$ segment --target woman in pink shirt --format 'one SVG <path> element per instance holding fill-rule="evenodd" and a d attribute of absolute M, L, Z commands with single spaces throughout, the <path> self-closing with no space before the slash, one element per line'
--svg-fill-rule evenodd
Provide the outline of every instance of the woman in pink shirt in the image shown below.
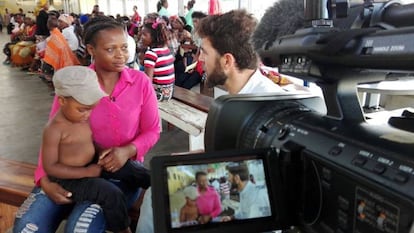
<path fill-rule="evenodd" d="M 88 53 L 95 59 L 90 68 L 96 71 L 101 88 L 110 96 L 102 98 L 91 113 L 90 122 L 94 141 L 99 151 L 110 151 L 101 161 L 104 170 L 111 172 L 117 172 L 129 160 L 138 163 L 144 162 L 144 156 L 159 139 L 160 127 L 156 95 L 149 78 L 142 72 L 127 68 L 125 64 L 128 57 L 127 38 L 123 25 L 108 17 L 97 17 L 90 20 L 85 26 L 84 38 Z M 43 232 L 55 232 L 62 219 L 70 213 L 68 217 L 65 232 L 105 232 L 105 220 L 101 208 L 97 204 L 87 202 L 72 204 L 70 191 L 64 189 L 56 183 L 51 182 L 45 174 L 40 159 L 35 175 L 36 186 L 29 197 L 23 204 L 16 215 L 13 232 L 24 232 L 28 230 Z M 130 190 L 117 180 L 113 182 L 122 190 L 130 207 L 138 197 L 138 190 Z M 59 107 L 55 98 L 50 115 L 54 115 Z"/>
<path fill-rule="evenodd" d="M 207 173 L 203 172 L 204 171 L 200 171 L 195 173 L 195 177 L 198 189 L 199 195 L 197 198 L 196 203 L 199 210 L 199 216 L 197 220 L 201 224 L 205 224 L 211 221 L 221 213 L 222 208 L 219 195 L 213 186 L 209 186 L 207 177 Z"/>

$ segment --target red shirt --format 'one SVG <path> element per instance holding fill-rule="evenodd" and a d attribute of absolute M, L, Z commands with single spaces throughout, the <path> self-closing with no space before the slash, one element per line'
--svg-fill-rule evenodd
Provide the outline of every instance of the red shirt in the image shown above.
<path fill-rule="evenodd" d="M 164 47 L 160 48 L 150 48 L 145 52 L 144 59 L 144 66 L 148 68 L 154 68 L 153 75 L 153 83 L 158 84 L 169 84 L 174 83 L 175 79 L 174 64 L 174 58 L 170 51 L 168 47 Z"/>

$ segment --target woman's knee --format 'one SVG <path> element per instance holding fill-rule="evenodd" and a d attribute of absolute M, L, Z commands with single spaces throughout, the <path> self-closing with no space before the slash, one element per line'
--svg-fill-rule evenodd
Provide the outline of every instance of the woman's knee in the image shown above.
<path fill-rule="evenodd" d="M 82 232 L 95 233 L 105 232 L 105 220 L 102 209 L 99 205 L 88 202 L 84 202 L 82 203 L 76 204 L 68 218 L 65 228 L 65 232 Z"/>
<path fill-rule="evenodd" d="M 55 204 L 52 200 L 49 199 L 46 195 L 40 188 L 36 187 L 32 191 L 29 196 L 19 208 L 16 214 L 13 230 L 14 233 L 21 232 L 54 232 L 57 228 L 62 220 L 65 207 L 60 205 Z"/>

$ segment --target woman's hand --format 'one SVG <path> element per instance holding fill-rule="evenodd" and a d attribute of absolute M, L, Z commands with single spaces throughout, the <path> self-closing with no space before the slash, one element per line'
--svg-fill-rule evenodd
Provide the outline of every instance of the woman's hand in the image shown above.
<path fill-rule="evenodd" d="M 42 189 L 50 199 L 51 199 L 57 204 L 68 204 L 73 202 L 70 198 L 72 195 L 72 193 L 66 190 L 61 186 L 57 183 L 53 182 L 52 183 L 46 175 L 45 177 L 41 178 L 40 183 L 40 185 Z"/>
<path fill-rule="evenodd" d="M 198 222 L 201 224 L 205 224 L 211 221 L 212 217 L 209 215 L 202 215 L 198 217 Z"/>
<path fill-rule="evenodd" d="M 118 171 L 121 167 L 123 167 L 129 158 L 135 155 L 136 155 L 136 150 L 134 145 L 131 144 L 126 146 L 120 147 L 115 147 L 111 148 L 101 151 L 99 158 L 98 165 L 102 166 L 106 171 L 110 172 L 114 172 Z"/>

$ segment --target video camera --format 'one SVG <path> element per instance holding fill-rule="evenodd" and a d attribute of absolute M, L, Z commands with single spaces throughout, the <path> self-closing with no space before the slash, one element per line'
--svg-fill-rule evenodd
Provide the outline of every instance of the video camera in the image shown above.
<path fill-rule="evenodd" d="M 414 17 L 414 5 L 401 5 L 396 1 L 379 2 L 367 1 L 351 4 L 345 0 L 305 0 L 305 19 L 311 19 L 310 26 L 265 44 L 259 52 L 262 61 L 268 66 L 278 66 L 280 73 L 314 82 L 322 88 L 324 98 L 310 95 L 295 94 L 222 96 L 215 101 L 210 109 L 206 125 L 205 140 L 206 152 L 210 152 L 232 149 L 242 150 L 256 148 L 266 148 L 274 153 L 272 171 L 278 174 L 272 176 L 271 183 L 278 185 L 272 194 L 277 202 L 275 221 L 276 229 L 284 229 L 296 225 L 301 231 L 325 233 L 336 232 L 414 232 L 414 161 L 411 157 L 414 150 L 413 118 L 407 115 L 391 119 L 383 124 L 370 124 L 361 107 L 357 93 L 357 84 L 410 78 L 414 71 L 414 29 L 411 25 Z"/>
<path fill-rule="evenodd" d="M 205 144 L 206 153 L 177 156 L 156 156 L 151 160 L 152 178 L 152 194 L 155 232 L 203 233 L 262 232 L 280 229 L 285 230 L 295 226 L 300 232 L 337 233 L 381 233 L 414 232 L 414 160 L 410 157 L 414 150 L 413 114 L 408 111 L 401 116 L 390 118 L 388 122 L 372 124 L 361 108 L 357 93 L 357 84 L 410 78 L 414 71 L 414 27 L 410 26 L 414 19 L 414 5 L 400 5 L 397 1 L 375 2 L 367 0 L 350 4 L 347 0 L 305 0 L 305 18 L 309 20 L 309 27 L 297 30 L 294 34 L 279 37 L 263 45 L 259 51 L 262 61 L 268 66 L 278 66 L 280 73 L 315 82 L 323 90 L 323 98 L 311 94 L 281 93 L 266 95 L 227 95 L 219 97 L 210 108 L 206 123 Z M 250 173 L 256 176 L 256 189 L 263 194 L 243 197 L 241 191 L 233 193 L 230 199 L 222 199 L 221 204 L 226 207 L 225 214 L 231 215 L 249 205 L 255 208 L 243 217 L 235 217 L 234 221 L 224 222 L 222 216 L 214 216 L 207 225 L 195 219 L 182 221 L 180 211 L 184 204 L 185 189 L 195 185 L 197 171 L 203 171 L 215 175 L 232 177 L 228 168 L 234 165 L 247 167 Z M 259 196 L 263 196 L 260 200 L 268 205 L 258 204 Z"/>

